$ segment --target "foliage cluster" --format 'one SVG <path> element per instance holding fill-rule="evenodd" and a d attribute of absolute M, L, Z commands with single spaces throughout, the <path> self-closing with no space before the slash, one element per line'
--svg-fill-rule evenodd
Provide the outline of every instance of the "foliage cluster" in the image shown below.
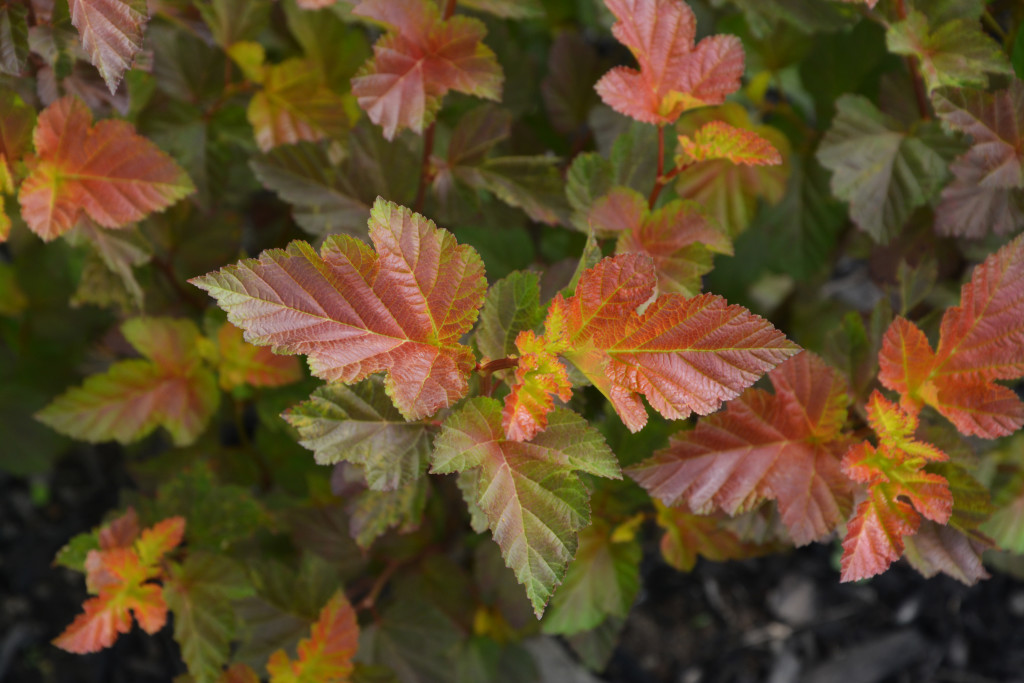
<path fill-rule="evenodd" d="M 170 621 L 191 681 L 532 681 L 537 673 L 523 641 L 539 633 L 563 635 L 588 667 L 602 669 L 636 597 L 645 538 L 676 569 L 837 541 L 839 580 L 869 579 L 902 558 L 927 576 L 942 572 L 971 584 L 1024 548 L 1024 406 L 1013 384 L 1024 376 L 1024 236 L 1024 116 L 1024 5 L 1004 0 L 571 0 L 31 0 L 0 3 L 0 431 L 7 437 L 0 467 L 34 475 L 88 443 L 119 442 L 135 484 L 105 524 L 70 540 L 55 562 L 83 573 L 92 598 L 54 644 L 73 653 L 97 652 L 137 624 L 152 634 Z"/>

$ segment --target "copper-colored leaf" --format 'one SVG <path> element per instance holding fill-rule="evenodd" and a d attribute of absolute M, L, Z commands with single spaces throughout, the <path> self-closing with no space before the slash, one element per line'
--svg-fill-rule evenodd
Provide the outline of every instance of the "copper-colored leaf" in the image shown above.
<path fill-rule="evenodd" d="M 528 441 L 547 426 L 547 415 L 554 407 L 553 397 L 558 396 L 563 402 L 571 399 L 571 385 L 565 368 L 554 355 L 547 350 L 544 343 L 530 329 L 519 333 L 516 344 L 520 354 L 515 373 L 515 381 L 509 394 L 506 398 L 502 416 L 502 422 L 507 438 L 517 441 Z"/>
<path fill-rule="evenodd" d="M 194 190 L 192 183 L 182 169 L 169 157 L 150 142 L 137 134 L 128 122 L 117 120 L 105 120 L 93 125 L 91 111 L 78 99 L 69 95 L 52 104 L 40 115 L 34 135 L 37 157 L 19 192 L 22 215 L 30 229 L 48 241 L 70 230 L 83 211 L 103 227 L 116 228 L 141 219 L 153 212 L 162 211 Z"/>
<path fill-rule="evenodd" d="M 279 352 L 307 354 L 312 374 L 330 381 L 356 382 L 378 372 L 387 371 L 386 388 L 397 408 L 410 420 L 432 414 L 462 398 L 468 390 L 467 378 L 476 363 L 471 350 L 458 341 L 474 324 L 486 290 L 482 260 L 471 247 L 458 245 L 453 236 L 422 216 L 379 198 L 370 215 L 369 234 L 378 252 L 350 236 L 329 236 L 318 255 L 307 243 L 294 242 L 285 250 L 276 249 L 190 281 L 213 296 L 250 343 L 271 346 Z"/>
<path fill-rule="evenodd" d="M 782 519 L 795 543 L 803 545 L 830 533 L 850 509 L 851 486 L 840 470 L 840 457 L 848 443 L 841 430 L 846 415 L 847 389 L 838 373 L 806 351 L 768 374 L 776 390 L 775 396 L 753 388 L 728 403 L 724 411 L 700 421 L 695 429 L 678 434 L 668 447 L 626 472 L 666 506 L 684 506 L 697 513 L 708 513 L 718 508 L 732 515 L 748 510 L 764 500 L 776 500 Z"/>
<path fill-rule="evenodd" d="M 779 165 L 783 162 L 779 151 L 767 140 L 751 130 L 734 127 L 722 121 L 713 121 L 701 127 L 691 138 L 685 135 L 679 136 L 678 140 L 684 152 L 683 163 L 694 163 L 714 159 L 725 159 L 733 163 L 751 166 L 768 165 Z"/>
<path fill-rule="evenodd" d="M 342 592 L 337 592 L 322 609 L 318 619 L 311 628 L 310 637 L 299 642 L 297 659 L 291 661 L 283 650 L 274 651 L 266 665 L 272 683 L 346 683 L 353 669 L 352 660 L 358 647 L 359 630 L 355 612 Z"/>
<path fill-rule="evenodd" d="M 352 91 L 372 121 L 381 126 L 386 139 L 393 139 L 398 130 L 408 127 L 419 134 L 432 121 L 445 94 L 452 90 L 496 101 L 500 101 L 503 76 L 493 52 L 481 42 L 486 32 L 483 22 L 460 15 L 442 20 L 437 6 L 429 0 L 364 0 L 352 10 L 352 14 L 378 21 L 392 30 L 374 44 L 374 56 L 352 80 Z"/>
<path fill-rule="evenodd" d="M 84 48 L 99 71 L 111 93 L 115 92 L 125 70 L 131 67 L 135 55 L 141 50 L 144 27 L 149 18 L 145 0 L 68 0 L 73 25 L 78 29 Z"/>
<path fill-rule="evenodd" d="M 690 7 L 680 0 L 604 0 L 618 20 L 611 28 L 615 37 L 630 49 L 639 64 L 639 71 L 625 67 L 617 67 L 606 74 L 595 86 L 604 102 L 620 113 L 643 122 L 661 125 L 673 123 L 683 111 L 696 107 L 721 103 L 727 95 L 738 89 L 744 69 L 744 54 L 739 38 L 727 35 L 709 36 L 695 45 L 696 19 Z"/>

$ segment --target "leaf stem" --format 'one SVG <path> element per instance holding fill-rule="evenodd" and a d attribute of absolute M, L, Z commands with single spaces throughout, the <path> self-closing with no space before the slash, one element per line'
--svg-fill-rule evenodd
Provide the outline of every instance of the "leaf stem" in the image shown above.
<path fill-rule="evenodd" d="M 477 365 L 476 372 L 483 374 L 491 374 L 498 371 L 511 368 L 516 367 L 518 363 L 518 358 L 512 357 L 506 357 L 501 359 L 491 360 L 486 363 Z"/>
<path fill-rule="evenodd" d="M 442 16 L 442 19 L 445 20 L 451 17 L 454 13 L 457 4 L 457 0 L 447 0 Z"/>
<path fill-rule="evenodd" d="M 656 176 L 654 185 L 648 199 L 649 207 L 653 209 L 655 203 L 665 183 L 664 174 L 664 165 L 665 161 L 664 156 L 665 128 L 664 124 L 659 124 L 657 128 L 658 134 L 658 151 Z"/>

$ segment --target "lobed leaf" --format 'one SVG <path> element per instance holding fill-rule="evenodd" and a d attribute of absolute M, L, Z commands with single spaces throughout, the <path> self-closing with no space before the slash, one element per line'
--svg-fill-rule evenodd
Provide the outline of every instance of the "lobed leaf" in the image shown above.
<path fill-rule="evenodd" d="M 846 385 L 837 372 L 806 351 L 769 373 L 776 394 L 751 388 L 727 404 L 724 411 L 700 421 L 695 429 L 681 433 L 651 458 L 628 469 L 627 474 L 668 507 L 680 507 L 704 515 L 718 508 L 732 516 L 751 509 L 765 500 L 776 500 L 783 523 L 796 544 L 803 545 L 831 533 L 850 509 L 851 485 L 840 469 L 840 456 L 849 444 L 842 432 L 848 399 Z"/>
<path fill-rule="evenodd" d="M 458 342 L 475 321 L 486 290 L 482 261 L 470 247 L 458 245 L 452 235 L 418 214 L 378 198 L 371 213 L 369 233 L 378 253 L 348 235 L 327 238 L 319 255 L 304 242 L 294 242 L 285 250 L 276 249 L 190 281 L 211 294 L 228 313 L 229 321 L 246 331 L 246 340 L 257 345 L 270 345 L 279 352 L 307 354 L 312 374 L 330 381 L 353 383 L 385 370 L 385 388 L 402 415 L 411 420 L 430 415 L 462 398 L 468 390 L 467 376 L 476 364 L 471 350 Z"/>
<path fill-rule="evenodd" d="M 384 137 L 390 141 L 401 128 L 409 128 L 419 134 L 434 119 L 442 97 L 452 90 L 496 101 L 500 100 L 503 77 L 494 53 L 481 42 L 486 32 L 483 22 L 460 15 L 442 20 L 437 6 L 428 0 L 363 0 L 351 13 L 382 23 L 391 30 L 374 45 L 374 57 L 368 61 L 352 81 L 352 92 L 371 120 L 383 128 Z"/>
<path fill-rule="evenodd" d="M 110 92 L 115 93 L 125 70 L 131 67 L 134 58 L 142 47 L 143 30 L 148 20 L 148 11 L 145 0 L 68 0 L 72 23 L 79 32 L 83 47 L 102 76 Z"/>
<path fill-rule="evenodd" d="M 282 649 L 274 652 L 266 665 L 272 683 L 344 683 L 348 681 L 353 669 L 353 658 L 358 647 L 359 630 L 354 609 L 339 590 L 321 610 L 319 618 L 312 626 L 310 637 L 299 642 L 297 659 L 291 660 Z"/>
<path fill-rule="evenodd" d="M 708 36 L 695 45 L 696 20 L 692 10 L 682 0 L 604 0 L 618 21 L 611 28 L 614 36 L 631 50 L 639 65 L 639 71 L 625 67 L 615 67 L 594 86 L 604 102 L 620 113 L 642 122 L 663 125 L 672 123 L 687 109 L 723 102 L 726 95 L 738 90 L 744 69 L 744 56 L 742 46 L 738 38 L 726 35 Z"/>
<path fill-rule="evenodd" d="M 150 142 L 137 134 L 128 122 L 108 119 L 92 126 L 92 114 L 83 102 L 74 96 L 67 96 L 50 105 L 40 114 L 34 135 L 37 158 L 30 164 L 31 172 L 21 185 L 19 197 L 23 217 L 31 230 L 48 242 L 73 228 L 83 212 L 104 228 L 118 228 L 158 211 L 162 211 L 195 190 L 191 181 L 174 161 Z"/>
<path fill-rule="evenodd" d="M 781 154 L 770 142 L 750 130 L 737 128 L 721 121 L 714 121 L 701 127 L 694 135 L 692 139 L 687 136 L 679 136 L 678 140 L 683 150 L 682 165 L 677 159 L 677 166 L 714 159 L 725 159 L 733 163 L 753 166 L 782 164 Z"/>
<path fill-rule="evenodd" d="M 567 410 L 557 408 L 549 415 L 547 428 L 529 442 L 507 440 L 502 426 L 501 403 L 495 399 L 474 398 L 446 420 L 435 442 L 431 469 L 433 473 L 475 472 L 477 477 L 473 500 L 483 513 L 506 562 L 525 589 L 539 619 L 554 590 L 563 580 L 567 565 L 577 549 L 577 532 L 589 523 L 588 491 L 576 471 L 609 478 L 621 478 L 617 462 L 599 434 L 580 417 Z"/>

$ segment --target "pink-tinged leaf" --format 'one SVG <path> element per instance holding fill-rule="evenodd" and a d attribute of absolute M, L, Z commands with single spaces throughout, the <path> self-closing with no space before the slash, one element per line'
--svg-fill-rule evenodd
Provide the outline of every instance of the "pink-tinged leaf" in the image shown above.
<path fill-rule="evenodd" d="M 1024 404 L 1013 390 L 989 381 L 967 377 L 952 379 L 937 377 L 933 383 L 938 392 L 926 398 L 927 402 L 953 423 L 961 433 L 990 439 L 1011 435 L 1024 425 Z"/>
<path fill-rule="evenodd" d="M 531 441 L 522 442 L 506 439 L 502 423 L 502 405 L 496 399 L 474 398 L 446 420 L 434 445 L 431 471 L 435 473 L 469 473 L 472 479 L 464 494 L 482 512 L 508 566 L 514 571 L 519 582 L 524 585 L 538 617 L 565 575 L 566 567 L 576 552 L 578 531 L 589 523 L 588 490 L 576 471 L 582 471 L 600 477 L 621 478 L 619 466 L 600 434 L 571 411 L 556 408 L 548 415 L 548 427 Z"/>
<path fill-rule="evenodd" d="M 272 346 L 276 352 L 307 354 L 312 374 L 329 381 L 356 382 L 378 372 L 387 372 L 385 387 L 401 414 L 411 420 L 430 415 L 462 398 L 468 390 L 467 377 L 476 364 L 471 349 L 458 341 L 474 324 L 487 287 L 481 258 L 471 247 L 458 245 L 453 236 L 422 216 L 379 198 L 371 213 L 369 234 L 378 252 L 350 236 L 329 236 L 318 255 L 307 243 L 294 242 L 285 250 L 276 249 L 190 281 L 213 296 L 250 343 Z"/>
<path fill-rule="evenodd" d="M 641 195 L 630 188 L 617 187 L 595 203 L 588 218 L 591 227 L 600 234 L 618 234 L 616 253 L 645 253 L 653 259 L 660 291 L 693 296 L 700 292 L 700 277 L 712 268 L 712 252 L 732 254 L 731 241 L 713 226 L 698 204 L 684 200 L 675 200 L 652 212 Z"/>
<path fill-rule="evenodd" d="M 952 526 L 943 526 L 929 520 L 923 520 L 915 535 L 904 537 L 904 556 L 916 570 L 928 578 L 940 573 L 944 573 L 968 585 L 972 585 L 983 579 L 990 578 L 982 562 L 982 553 L 995 547 L 991 539 L 976 531 L 963 531 Z"/>
<path fill-rule="evenodd" d="M 516 441 L 529 441 L 547 426 L 547 415 L 554 407 L 553 397 L 556 396 L 565 402 L 571 399 L 571 385 L 565 368 L 554 355 L 546 350 L 545 345 L 531 330 L 519 333 L 516 344 L 520 353 L 515 372 L 515 381 L 509 394 L 506 398 L 502 415 L 502 422 L 507 438 Z"/>
<path fill-rule="evenodd" d="M 184 517 L 177 516 L 162 520 L 152 527 L 145 529 L 133 545 L 142 565 L 154 566 L 162 559 L 164 555 L 178 546 L 183 541 L 186 523 Z"/>
<path fill-rule="evenodd" d="M 120 517 L 116 518 L 100 529 L 98 536 L 99 543 L 101 550 L 109 550 L 115 548 L 126 548 L 132 545 L 140 532 L 138 517 L 132 506 Z"/>
<path fill-rule="evenodd" d="M 310 637 L 299 642 L 296 660 L 290 660 L 283 650 L 274 651 L 266 665 L 272 683 L 346 683 L 353 669 L 352 660 L 358 647 L 359 628 L 354 610 L 342 593 L 338 591 L 321 610 L 318 620 L 312 625 Z"/>
<path fill-rule="evenodd" d="M 384 136 L 390 141 L 402 127 L 420 133 L 433 120 L 445 93 L 452 90 L 500 102 L 503 75 L 493 52 L 482 43 L 486 30 L 482 22 L 461 15 L 442 20 L 437 6 L 429 0 L 364 0 L 352 10 L 353 14 L 377 21 L 392 29 L 374 45 L 374 56 L 352 80 L 352 91 L 371 120 L 382 127 Z"/>
<path fill-rule="evenodd" d="M 264 67 L 262 89 L 252 97 L 246 114 L 253 127 L 257 144 L 264 153 L 277 146 L 307 141 L 342 138 L 354 123 L 348 112 L 351 100 L 331 90 L 324 82 L 321 72 L 307 60 L 291 59 L 280 64 Z"/>
<path fill-rule="evenodd" d="M 845 385 L 837 373 L 816 357 L 805 351 L 769 374 L 777 392 L 775 396 L 753 388 L 728 403 L 724 411 L 700 421 L 695 429 L 683 432 L 672 439 L 670 446 L 626 472 L 652 495 L 669 507 L 683 506 L 700 514 L 719 509 L 733 515 L 746 511 L 766 500 L 776 500 L 783 521 L 797 545 L 806 544 L 831 532 L 850 509 L 851 486 L 840 470 L 840 455 L 848 445 L 840 430 L 845 419 L 847 398 Z"/>
<path fill-rule="evenodd" d="M 200 435 L 219 403 L 220 396 L 214 375 L 206 368 L 198 351 L 199 331 L 191 321 L 160 318 L 135 318 L 122 325 L 124 335 L 146 359 L 121 361 L 111 366 L 105 373 L 88 377 L 82 386 L 70 389 L 37 414 L 38 419 L 58 431 L 78 439 L 93 442 L 112 440 L 127 443 L 139 440 L 161 425 L 169 430 L 176 445 L 189 445 Z"/>
<path fill-rule="evenodd" d="M 920 525 L 922 516 L 940 524 L 949 523 L 953 510 L 953 497 L 947 478 L 926 472 L 922 468 L 926 462 L 948 460 L 948 456 L 932 445 L 912 438 L 918 424 L 917 419 L 875 391 L 869 399 L 867 408 L 869 424 L 878 436 L 878 447 L 864 441 L 851 448 L 843 459 L 843 470 L 851 479 L 866 485 L 868 496 L 859 506 L 849 524 L 841 563 L 843 581 L 858 580 L 881 572 L 902 555 L 904 545 L 903 537 L 915 533 Z"/>
<path fill-rule="evenodd" d="M 744 69 L 744 54 L 740 40 L 732 36 L 709 36 L 695 45 L 696 21 L 692 10 L 682 0 L 604 0 L 618 20 L 611 28 L 615 37 L 630 49 L 639 64 L 639 71 L 625 67 L 615 67 L 594 86 L 602 99 L 616 111 L 640 121 L 661 125 L 673 123 L 683 111 L 697 107 L 722 103 L 726 95 L 738 90 Z"/>
<path fill-rule="evenodd" d="M 721 121 L 714 121 L 701 127 L 691 138 L 684 135 L 678 137 L 678 141 L 684 152 L 683 162 L 687 164 L 716 159 L 724 159 L 733 163 L 751 166 L 770 165 L 780 165 L 782 161 L 781 153 L 768 141 L 750 130 L 737 128 Z"/>
<path fill-rule="evenodd" d="M 338 2 L 338 0 L 296 0 L 296 3 L 300 8 L 308 10 L 314 10 L 321 9 L 332 6 Z"/>
<path fill-rule="evenodd" d="M 220 387 L 227 391 L 246 385 L 257 387 L 274 387 L 283 386 L 300 380 L 303 375 L 298 360 L 293 356 L 275 354 L 268 348 L 254 346 L 244 341 L 242 330 L 227 322 L 218 333 L 219 367 L 218 367 Z"/>
<path fill-rule="evenodd" d="M 901 406 L 909 412 L 914 413 L 919 405 L 918 390 L 930 377 L 934 365 L 935 355 L 924 333 L 913 323 L 901 317 L 897 317 L 886 331 L 879 354 L 879 380 L 885 387 L 901 394 Z"/>
<path fill-rule="evenodd" d="M 72 23 L 79 32 L 83 47 L 102 76 L 110 92 L 115 93 L 125 70 L 131 67 L 134 57 L 142 48 L 143 31 L 148 19 L 148 11 L 145 0 L 68 0 Z"/>
<path fill-rule="evenodd" d="M 1024 124 L 1024 82 L 1013 78 L 1010 87 L 994 93 L 972 90 L 944 92 L 935 97 L 936 112 L 947 124 L 970 135 L 974 142 L 966 153 L 952 163 L 950 169 L 955 178 L 942 192 L 940 205 L 936 208 L 936 230 L 942 234 L 979 238 L 989 233 L 1006 234 L 1019 230 L 1024 223 Z"/>
<path fill-rule="evenodd" d="M 138 135 L 128 122 L 117 120 L 106 120 L 93 125 L 91 112 L 79 99 L 69 96 L 56 101 L 40 114 L 34 136 L 37 159 L 30 163 L 31 171 L 20 187 L 19 198 L 23 217 L 31 230 L 48 242 L 71 229 L 83 212 L 103 227 L 116 228 L 167 208 L 193 191 L 194 187 L 186 174 L 173 160 L 149 141 Z"/>
<path fill-rule="evenodd" d="M 729 306 L 722 297 L 703 295 L 689 299 L 679 294 L 665 294 L 653 300 L 640 314 L 637 308 L 649 301 L 655 292 L 656 278 L 653 261 L 644 254 L 625 254 L 605 259 L 582 275 L 573 298 L 565 299 L 559 296 L 552 302 L 544 336 L 608 398 L 631 431 L 638 431 L 647 421 L 640 399 L 642 394 L 659 413 L 670 419 L 682 419 L 694 412 L 705 415 L 717 410 L 723 401 L 731 400 L 765 373 L 800 350 L 766 321 L 739 306 Z"/>

